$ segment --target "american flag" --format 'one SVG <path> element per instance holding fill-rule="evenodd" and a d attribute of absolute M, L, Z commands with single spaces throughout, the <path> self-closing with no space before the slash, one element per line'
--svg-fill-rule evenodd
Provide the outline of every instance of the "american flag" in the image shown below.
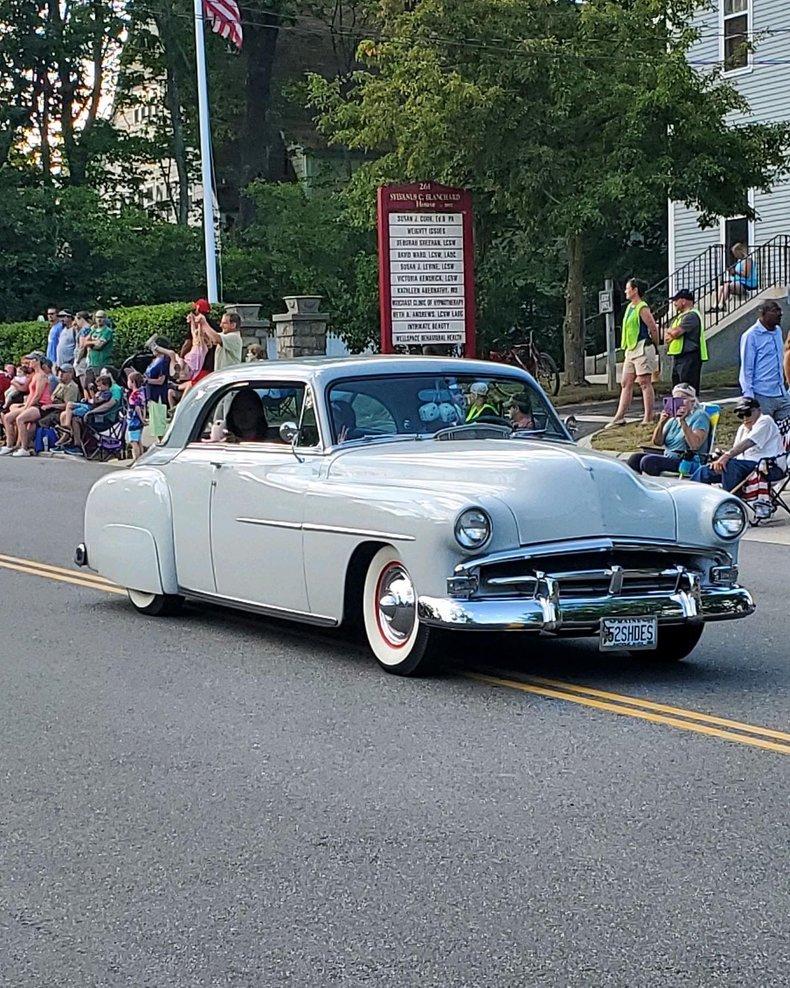
<path fill-rule="evenodd" d="M 204 15 L 211 24 L 214 32 L 220 34 L 223 38 L 231 41 L 240 50 L 243 42 L 243 33 L 239 8 L 236 0 L 203 0 Z"/>

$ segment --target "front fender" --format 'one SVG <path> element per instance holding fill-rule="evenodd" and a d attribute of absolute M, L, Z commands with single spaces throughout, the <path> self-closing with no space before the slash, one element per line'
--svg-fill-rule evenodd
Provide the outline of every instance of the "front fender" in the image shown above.
<path fill-rule="evenodd" d="M 90 567 L 105 577 L 124 587 L 150 593 L 175 594 L 178 590 L 172 520 L 172 507 L 169 488 L 162 472 L 143 466 L 105 476 L 93 486 L 88 496 L 85 512 L 85 540 Z"/>
<path fill-rule="evenodd" d="M 737 562 L 740 539 L 728 540 L 721 539 L 713 530 L 713 516 L 718 505 L 724 501 L 735 499 L 733 495 L 718 488 L 685 480 L 674 480 L 665 482 L 674 502 L 677 518 L 677 537 L 680 544 L 723 549 Z"/>

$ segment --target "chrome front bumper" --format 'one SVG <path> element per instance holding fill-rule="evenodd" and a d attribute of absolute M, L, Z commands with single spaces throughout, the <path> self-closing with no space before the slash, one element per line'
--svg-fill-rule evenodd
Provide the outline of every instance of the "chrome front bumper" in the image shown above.
<path fill-rule="evenodd" d="M 419 620 L 428 626 L 485 631 L 531 631 L 584 636 L 598 632 L 602 618 L 656 616 L 660 625 L 735 619 L 747 616 L 754 611 L 755 605 L 748 591 L 741 587 L 702 587 L 698 584 L 673 593 L 650 592 L 631 597 L 618 595 L 589 598 L 576 597 L 563 599 L 550 586 L 543 588 L 546 592 L 527 597 L 461 599 L 423 596 L 418 599 Z"/>

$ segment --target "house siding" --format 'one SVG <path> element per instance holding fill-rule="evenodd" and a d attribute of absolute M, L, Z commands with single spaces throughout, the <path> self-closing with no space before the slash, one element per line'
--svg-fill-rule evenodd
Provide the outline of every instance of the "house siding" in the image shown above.
<path fill-rule="evenodd" d="M 728 74 L 728 78 L 751 105 L 749 114 L 733 113 L 730 119 L 734 126 L 744 122 L 775 123 L 790 121 L 790 33 L 787 20 L 788 0 L 752 0 L 752 31 L 758 42 L 749 68 Z M 669 259 L 671 273 L 710 246 L 721 242 L 719 226 L 703 229 L 698 225 L 698 212 L 675 203 L 673 230 L 674 256 Z M 779 234 L 790 235 L 790 180 L 783 180 L 768 193 L 754 192 L 754 205 L 757 215 L 754 227 L 754 244 L 763 244 Z M 696 17 L 702 36 L 689 55 L 692 62 L 711 63 L 721 60 L 723 53 L 721 14 L 721 0 L 715 0 L 713 9 L 702 12 Z M 759 38 L 760 33 L 778 29 L 778 33 Z M 767 64 L 771 61 L 785 64 Z"/>

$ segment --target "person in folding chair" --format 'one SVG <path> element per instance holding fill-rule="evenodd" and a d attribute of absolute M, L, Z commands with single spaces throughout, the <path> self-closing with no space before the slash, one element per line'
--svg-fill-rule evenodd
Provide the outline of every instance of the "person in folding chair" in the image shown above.
<path fill-rule="evenodd" d="M 767 465 L 766 475 L 769 482 L 778 481 L 784 477 L 786 468 L 785 445 L 778 427 L 773 418 L 761 412 L 759 403 L 754 397 L 742 397 L 734 407 L 734 412 L 741 421 L 732 448 L 722 454 L 708 466 L 702 466 L 692 475 L 692 480 L 710 484 L 721 483 L 724 489 L 732 492 L 760 467 L 761 462 L 765 461 Z"/>
<path fill-rule="evenodd" d="M 651 438 L 652 446 L 630 456 L 628 462 L 629 466 L 638 473 L 659 477 L 664 472 L 678 473 L 682 461 L 688 456 L 690 473 L 694 463 L 697 467 L 700 461 L 696 454 L 708 448 L 711 429 L 710 418 L 703 406 L 698 402 L 695 388 L 686 382 L 673 387 L 671 400 L 667 399 Z"/>
<path fill-rule="evenodd" d="M 762 461 L 758 470 L 753 473 L 732 491 L 743 501 L 753 517 L 749 523 L 756 527 L 763 521 L 770 519 L 780 508 L 790 516 L 790 506 L 785 497 L 785 490 L 790 482 L 790 474 L 787 469 L 788 463 L 785 464 L 785 472 L 779 480 L 769 480 L 766 469 L 772 461 Z M 777 426 L 781 435 L 786 461 L 790 452 L 790 416 L 777 421 Z"/>

